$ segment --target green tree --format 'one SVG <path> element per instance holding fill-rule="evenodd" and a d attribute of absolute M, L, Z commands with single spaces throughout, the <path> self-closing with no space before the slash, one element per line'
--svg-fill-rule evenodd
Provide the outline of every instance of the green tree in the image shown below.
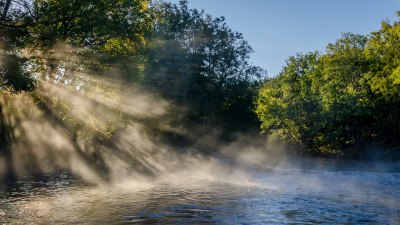
<path fill-rule="evenodd" d="M 374 140 L 389 146 L 399 146 L 400 134 L 400 54 L 399 50 L 400 46 L 400 22 L 396 21 L 392 23 L 383 20 L 381 29 L 375 32 L 372 32 L 365 51 L 365 55 L 368 60 L 372 61 L 366 76 L 369 85 L 374 96 L 371 100 L 375 106 L 374 110 L 375 124 Z M 400 16 L 400 12 L 398 12 L 398 16 Z"/>
<path fill-rule="evenodd" d="M 324 119 L 326 121 L 324 141 L 329 147 L 339 151 L 347 148 L 350 146 L 358 145 L 371 138 L 371 124 L 367 123 L 372 119 L 371 91 L 366 79 L 365 75 L 368 71 L 370 61 L 365 58 L 363 54 L 368 38 L 365 36 L 347 33 L 333 44 L 328 44 L 327 51 L 320 59 L 321 75 L 319 83 L 317 87 L 321 95 Z"/>
<path fill-rule="evenodd" d="M 100 96 L 104 98 L 113 99 L 115 104 L 119 105 L 118 89 L 108 84 L 101 83 L 101 74 L 110 77 L 114 74 L 123 74 L 128 80 L 145 71 L 137 69 L 144 65 L 143 49 L 146 44 L 145 35 L 152 26 L 152 16 L 148 8 L 148 1 L 144 0 L 131 1 L 115 0 L 72 1 L 56 0 L 10 1 L 0 1 L 0 111 L 1 115 L 0 128 L 0 154 L 6 158 L 8 173 L 13 174 L 12 157 L 15 128 L 22 129 L 20 123 L 11 121 L 23 121 L 20 111 L 34 112 L 38 108 L 41 116 L 51 123 L 56 124 L 66 135 L 68 140 L 73 143 L 77 150 L 82 152 L 82 146 L 91 146 L 95 144 L 99 146 L 112 138 L 116 130 L 123 128 L 125 120 L 120 108 L 106 105 L 93 99 Z M 92 104 L 96 103 L 98 111 L 73 104 L 73 100 L 68 98 L 75 95 L 83 95 L 87 97 L 86 102 Z M 6 92 L 19 93 L 25 91 L 31 91 L 23 96 L 29 104 L 22 104 L 13 109 L 13 99 L 18 97 L 8 95 Z M 95 156 L 81 155 L 89 161 Z M 86 115 L 86 121 L 81 120 L 78 115 Z M 110 69 L 123 67 L 118 73 Z M 100 167 L 106 168 L 101 163 L 101 159 L 97 157 Z M 99 114 L 100 108 L 105 113 Z M 120 65 L 130 65 L 125 67 Z M 27 117 L 27 113 L 22 114 Z"/>
<path fill-rule="evenodd" d="M 26 35 L 26 33 L 19 24 L 15 24 L 15 20 L 23 20 L 26 15 L 21 14 L 21 10 L 13 7 L 11 0 L 0 1 L 0 10 L 1 14 L 0 19 L 0 90 L 2 90 L 14 93 L 19 93 L 23 91 L 30 91 L 34 89 L 35 81 L 23 68 L 27 61 L 16 49 L 19 44 L 18 37 L 22 37 Z"/>
<path fill-rule="evenodd" d="M 320 128 L 320 119 L 321 107 L 319 101 L 319 95 L 312 90 L 312 79 L 318 71 L 317 69 L 319 53 L 315 52 L 303 55 L 299 54 L 295 57 L 291 57 L 287 60 L 286 65 L 278 76 L 266 82 L 259 92 L 256 112 L 262 123 L 261 128 L 269 135 L 271 140 L 275 141 L 279 140 L 299 146 L 303 150 L 308 150 L 312 149 L 318 144 L 317 135 Z"/>
<path fill-rule="evenodd" d="M 203 123 L 204 128 L 207 124 L 222 125 L 239 125 L 243 121 L 257 121 L 252 109 L 252 103 L 257 85 L 265 76 L 265 72 L 260 68 L 251 65 L 248 60 L 252 49 L 239 33 L 232 31 L 227 25 L 224 18 L 215 18 L 195 9 L 189 9 L 187 1 L 181 1 L 178 5 L 169 3 L 162 3 L 154 7 L 157 17 L 151 45 L 152 47 L 149 52 L 149 70 L 147 80 L 149 84 L 164 95 L 190 108 L 189 122 Z"/>
<path fill-rule="evenodd" d="M 375 150 L 374 154 L 386 154 L 390 152 L 395 153 L 399 146 L 400 130 L 400 97 L 399 93 L 400 67 L 400 55 L 398 50 L 400 41 L 400 35 L 399 22 L 392 23 L 384 21 L 380 30 L 372 33 L 368 36 L 346 33 L 334 43 L 328 45 L 325 53 L 320 55 L 316 54 L 299 55 L 289 58 L 286 65 L 278 76 L 266 82 L 259 92 L 257 103 L 257 114 L 262 123 L 261 129 L 268 134 L 270 139 L 293 143 L 302 149 L 310 150 L 315 153 L 351 156 L 363 156 L 371 146 L 380 146 L 381 151 Z"/>

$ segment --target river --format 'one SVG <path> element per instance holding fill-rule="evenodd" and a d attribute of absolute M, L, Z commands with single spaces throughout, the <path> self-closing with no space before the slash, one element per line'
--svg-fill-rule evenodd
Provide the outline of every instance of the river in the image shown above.
<path fill-rule="evenodd" d="M 303 169 L 278 167 L 280 168 L 259 168 L 247 172 L 251 177 L 252 183 L 227 182 L 222 179 L 196 179 L 195 177 L 171 181 L 167 179 L 151 182 L 126 181 L 111 185 L 93 185 L 79 179 L 66 172 L 62 172 L 32 177 L 26 177 L 18 181 L 8 182 L 0 192 L 0 224 L 400 224 L 400 174 L 398 170 L 372 171 L 364 168 L 360 170 L 338 169 L 321 169 L 309 168 Z"/>

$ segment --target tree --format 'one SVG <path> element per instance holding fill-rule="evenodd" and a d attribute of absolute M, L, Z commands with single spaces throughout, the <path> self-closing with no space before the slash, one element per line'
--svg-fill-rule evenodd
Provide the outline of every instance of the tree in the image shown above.
<path fill-rule="evenodd" d="M 8 0 L 6 1 L 0 1 L 0 8 L 1 12 L 0 21 L 0 90 L 3 90 L 14 93 L 19 93 L 23 91 L 30 91 L 34 89 L 35 81 L 23 68 L 27 60 L 19 54 L 15 48 L 19 44 L 17 36 L 24 36 L 26 33 L 21 29 L 19 25 L 13 24 L 13 20 L 23 19 L 25 15 L 19 15 L 20 9 L 12 7 L 12 0 Z"/>
<path fill-rule="evenodd" d="M 257 101 L 257 108 L 256 112 L 262 123 L 261 127 L 270 137 L 270 139 L 275 141 L 280 140 L 297 145 L 304 150 L 310 150 L 318 144 L 317 135 L 319 128 L 320 107 L 318 93 L 314 93 L 312 89 L 312 77 L 317 72 L 317 66 L 319 54 L 316 52 L 303 55 L 299 54 L 295 57 L 291 57 L 287 60 L 286 65 L 278 76 L 266 82 L 260 90 Z"/>
<path fill-rule="evenodd" d="M 13 174 L 12 146 L 17 143 L 21 144 L 25 142 L 23 134 L 16 142 L 14 134 L 23 130 L 22 121 L 30 116 L 26 111 L 31 112 L 40 111 L 40 119 L 46 118 L 49 123 L 56 124 L 63 132 L 76 149 L 82 153 L 82 146 L 101 145 L 112 138 L 116 130 L 122 128 L 125 122 L 120 108 L 106 105 L 101 102 L 93 100 L 93 96 L 106 98 L 111 97 L 119 105 L 115 88 L 108 83 L 104 84 L 100 83 L 101 75 L 117 74 L 110 69 L 117 67 L 117 63 L 128 65 L 121 73 L 130 69 L 136 73 L 124 73 L 125 78 L 129 79 L 139 73 L 136 68 L 142 66 L 143 49 L 146 44 L 145 34 L 152 25 L 152 17 L 148 9 L 148 1 L 142 0 L 129 1 L 119 0 L 102 0 L 76 1 L 54 0 L 10 1 L 0 1 L 0 111 L 1 115 L 0 126 L 0 154 L 6 158 L 6 167 L 8 174 Z M 13 105 L 16 96 L 10 96 L 5 92 L 20 93 L 26 91 L 31 91 L 22 95 L 28 104 L 20 104 L 16 109 Z M 91 104 L 96 104 L 98 111 L 76 104 L 70 96 L 78 96 Z M 85 159 L 95 158 L 102 162 L 98 157 L 82 154 Z M 82 120 L 78 115 L 86 115 L 86 120 Z M 105 170 L 105 166 L 100 163 L 100 167 Z M 96 112 L 103 110 L 102 115 Z"/>
<path fill-rule="evenodd" d="M 374 121 L 375 125 L 374 140 L 381 142 L 385 145 L 393 147 L 399 145 L 400 135 L 400 95 L 399 91 L 400 87 L 400 53 L 398 50 L 400 47 L 400 22 L 396 21 L 392 23 L 383 20 L 381 29 L 375 32 L 372 32 L 364 53 L 366 58 L 372 62 L 369 67 L 369 70 L 366 76 L 369 85 L 374 96 L 371 100 L 375 106 L 374 113 L 375 120 Z M 398 16 L 400 16 L 400 12 L 398 12 Z"/>
<path fill-rule="evenodd" d="M 165 96 L 190 108 L 189 122 L 203 123 L 203 127 L 210 123 L 222 126 L 236 126 L 237 130 L 242 121 L 253 121 L 252 124 L 257 123 L 252 104 L 258 84 L 265 76 L 265 71 L 258 67 L 252 66 L 249 62 L 249 56 L 253 51 L 240 33 L 232 31 L 227 25 L 223 17 L 215 18 L 195 9 L 189 9 L 187 1 L 182 1 L 177 5 L 163 2 L 155 6 L 156 22 L 152 40 L 152 47 L 149 51 L 149 71 L 146 79 L 148 84 L 158 90 Z"/>
<path fill-rule="evenodd" d="M 372 117 L 371 91 L 365 77 L 370 61 L 365 58 L 363 54 L 368 38 L 365 36 L 346 33 L 340 39 L 333 44 L 329 44 L 327 48 L 327 53 L 321 57 L 321 75 L 318 87 L 321 97 L 324 117 L 327 122 L 325 128 L 326 132 L 324 142 L 329 143 L 330 148 L 341 150 L 363 143 L 371 137 L 371 126 L 370 122 Z"/>
<path fill-rule="evenodd" d="M 391 23 L 384 21 L 380 30 L 368 36 L 346 33 L 334 43 L 328 45 L 325 54 L 316 54 L 299 55 L 289 58 L 286 65 L 278 76 L 266 82 L 259 92 L 257 103 L 257 114 L 262 123 L 261 129 L 267 133 L 270 139 L 283 141 L 296 144 L 301 150 L 305 149 L 315 153 L 343 155 L 352 157 L 365 155 L 369 146 L 380 146 L 381 151 L 375 150 L 374 154 L 386 154 L 390 152 L 395 152 L 399 145 L 400 131 L 400 97 L 399 93 L 400 67 L 400 55 L 398 50 L 400 41 L 400 35 L 399 22 Z"/>

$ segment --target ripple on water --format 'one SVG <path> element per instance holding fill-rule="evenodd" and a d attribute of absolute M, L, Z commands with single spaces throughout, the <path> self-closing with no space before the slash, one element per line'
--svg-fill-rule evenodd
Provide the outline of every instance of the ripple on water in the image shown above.
<path fill-rule="evenodd" d="M 9 224 L 168 224 L 323 224 L 400 224 L 400 194 L 398 190 L 400 183 L 400 176 L 396 173 L 379 173 L 348 171 L 331 171 L 270 170 L 265 172 L 259 171 L 253 174 L 254 180 L 262 185 L 243 186 L 217 181 L 201 181 L 193 179 L 183 183 L 162 182 L 149 185 L 131 185 L 96 187 L 75 179 L 66 173 L 56 174 L 12 183 L 0 194 L 0 223 Z"/>

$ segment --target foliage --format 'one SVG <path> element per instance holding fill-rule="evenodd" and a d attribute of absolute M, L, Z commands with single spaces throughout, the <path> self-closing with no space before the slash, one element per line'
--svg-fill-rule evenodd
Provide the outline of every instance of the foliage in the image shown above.
<path fill-rule="evenodd" d="M 195 130 L 205 135 L 211 131 L 210 127 L 224 127 L 228 133 L 258 128 L 258 120 L 253 111 L 253 103 L 259 85 L 265 77 L 265 71 L 249 63 L 249 56 L 253 51 L 241 34 L 230 29 L 223 18 L 214 18 L 203 11 L 188 8 L 188 1 L 181 1 L 178 5 L 161 1 L 135 0 L 22 0 L 16 1 L 0 0 L 0 9 L 2 13 L 0 20 L 1 37 L 0 50 L 1 69 L 0 86 L 2 92 L 18 93 L 29 90 L 28 95 L 47 119 L 58 125 L 67 132 L 78 148 L 83 142 L 87 144 L 102 140 L 110 140 L 132 120 L 140 120 L 131 117 L 124 110 L 130 107 L 126 102 L 124 90 L 140 86 L 148 90 L 140 94 L 144 95 L 149 91 L 154 92 L 173 103 L 186 109 L 187 113 L 175 115 L 174 125 Z"/>
<path fill-rule="evenodd" d="M 290 143 L 296 143 L 303 147 L 312 145 L 317 141 L 313 135 L 315 132 L 315 126 L 320 116 L 318 112 L 321 107 L 318 101 L 319 96 L 315 94 L 311 88 L 313 81 L 313 75 L 318 72 L 317 63 L 319 57 L 318 53 L 310 53 L 305 55 L 298 55 L 288 59 L 287 64 L 278 76 L 266 82 L 260 90 L 258 99 L 256 112 L 262 122 L 262 129 L 268 132 L 272 140 L 286 140 Z"/>
<path fill-rule="evenodd" d="M 223 17 L 213 18 L 209 15 L 195 9 L 189 9 L 186 1 L 182 1 L 177 5 L 166 3 L 162 3 L 155 6 L 156 16 L 156 25 L 151 37 L 152 47 L 149 51 L 149 60 L 148 75 L 145 80 L 150 86 L 159 91 L 165 96 L 179 103 L 184 104 L 191 109 L 191 122 L 203 121 L 203 128 L 207 125 L 207 121 L 229 127 L 239 126 L 243 127 L 243 121 L 247 121 L 249 125 L 254 127 L 257 121 L 252 109 L 257 86 L 265 77 L 265 71 L 258 67 L 252 66 L 248 60 L 252 50 L 241 34 L 233 31 L 228 27 Z"/>
<path fill-rule="evenodd" d="M 123 114 L 123 94 L 119 81 L 126 87 L 141 86 L 186 109 L 188 113 L 176 115 L 175 125 L 186 127 L 195 133 L 193 127 L 199 127 L 202 134 L 210 133 L 212 127 L 221 127 L 230 133 L 258 128 L 257 114 L 263 130 L 272 141 L 283 141 L 299 146 L 301 150 L 318 154 L 332 154 L 361 155 L 364 146 L 373 145 L 383 146 L 390 150 L 400 147 L 400 22 L 384 21 L 380 30 L 366 36 L 346 33 L 334 43 L 328 45 L 325 53 L 311 52 L 290 57 L 282 71 L 277 77 L 266 79 L 266 71 L 250 63 L 249 57 L 253 50 L 240 33 L 233 31 L 222 17 L 214 17 L 196 9 L 189 9 L 187 0 L 174 4 L 162 1 L 138 0 L 90 0 L 86 1 L 70 0 L 0 0 L 0 88 L 2 92 L 17 93 L 27 91 L 41 110 L 73 133 L 73 137 L 111 139 L 115 133 L 127 123 L 127 116 Z M 111 110 L 109 115 L 100 116 L 94 108 L 84 112 L 67 102 L 72 93 L 85 96 L 105 108 L 112 102 L 116 107 Z M 100 104 L 91 93 L 106 99 L 107 104 Z M 57 89 L 55 96 L 49 96 L 49 87 Z M 87 119 L 84 123 L 76 117 L 86 115 Z M 113 93 L 111 97 L 106 97 L 107 93 Z M 256 102 L 256 115 L 254 111 L 254 102 Z"/>
<path fill-rule="evenodd" d="M 266 82 L 259 92 L 256 111 L 262 123 L 261 128 L 273 139 L 295 144 L 301 149 L 317 154 L 361 155 L 370 146 L 380 146 L 384 149 L 395 149 L 399 144 L 400 132 L 399 128 L 400 118 L 399 78 L 400 54 L 397 50 L 400 42 L 400 22 L 383 22 L 380 30 L 368 36 L 346 33 L 334 43 L 328 45 L 325 54 L 312 53 L 290 57 L 282 71 L 278 76 Z"/>

